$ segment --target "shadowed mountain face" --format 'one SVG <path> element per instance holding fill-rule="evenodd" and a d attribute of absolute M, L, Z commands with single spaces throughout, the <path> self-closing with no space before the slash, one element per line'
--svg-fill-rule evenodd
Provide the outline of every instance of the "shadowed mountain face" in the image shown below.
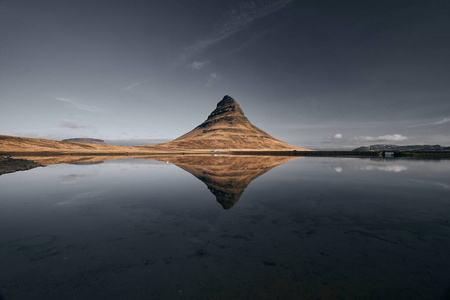
<path fill-rule="evenodd" d="M 273 168 L 297 157 L 269 156 L 214 156 L 210 155 L 206 156 L 193 156 L 186 155 L 182 156 L 159 156 L 151 159 L 170 162 L 192 174 L 206 184 L 208 188 L 216 197 L 217 201 L 221 204 L 224 209 L 229 209 L 235 205 L 239 200 L 247 186 L 255 179 Z"/>
<path fill-rule="evenodd" d="M 304 151 L 309 149 L 298 148 L 285 143 L 275 138 L 253 125 L 246 117 L 239 104 L 230 96 L 225 96 L 217 105 L 217 107 L 209 116 L 206 121 L 201 124 L 191 131 L 171 142 L 156 145 L 159 147 L 182 149 L 188 150 L 189 149 L 231 150 L 235 149 L 244 150 L 293 150 Z"/>

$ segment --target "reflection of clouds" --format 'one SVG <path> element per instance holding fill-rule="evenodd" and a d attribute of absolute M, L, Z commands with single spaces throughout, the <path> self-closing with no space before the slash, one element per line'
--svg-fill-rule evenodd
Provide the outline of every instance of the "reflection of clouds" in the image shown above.
<path fill-rule="evenodd" d="M 399 172 L 406 171 L 408 168 L 406 166 L 396 165 L 390 165 L 386 166 L 366 166 L 358 168 L 361 170 L 366 170 L 371 171 L 375 170 L 376 171 L 393 172 L 397 173 Z"/>
<path fill-rule="evenodd" d="M 416 180 L 410 180 L 416 183 L 431 185 L 442 188 L 446 190 L 450 190 L 450 184 L 445 183 L 436 181 L 417 180 Z"/>
<path fill-rule="evenodd" d="M 70 174 L 68 175 L 64 175 L 58 176 L 59 182 L 66 184 L 74 183 L 80 180 L 80 179 L 91 178 L 95 176 L 94 174 Z"/>
<path fill-rule="evenodd" d="M 441 187 L 447 190 L 450 190 L 450 185 L 448 184 L 447 184 L 440 182 L 434 182 L 435 185 L 439 187 Z"/>
<path fill-rule="evenodd" d="M 343 170 L 343 168 L 341 167 L 335 167 L 334 170 L 339 173 L 341 173 Z"/>
<path fill-rule="evenodd" d="M 80 202 L 78 201 L 93 199 L 98 198 L 101 193 L 99 192 L 81 192 L 70 196 L 64 201 L 62 201 L 55 204 L 58 205 L 67 205 L 72 204 L 75 202 Z"/>

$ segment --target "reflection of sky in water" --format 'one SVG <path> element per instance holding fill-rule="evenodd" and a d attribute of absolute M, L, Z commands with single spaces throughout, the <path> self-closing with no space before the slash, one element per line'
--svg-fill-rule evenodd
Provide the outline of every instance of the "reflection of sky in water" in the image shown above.
<path fill-rule="evenodd" d="M 226 186 L 226 178 L 200 172 L 194 176 L 172 164 L 148 160 L 107 161 L 98 165 L 54 165 L 0 176 L 0 263 L 2 267 L 0 278 L 0 294 L 6 299 L 97 299 L 101 298 L 138 299 L 188 299 L 203 298 L 220 299 L 247 298 L 315 299 L 319 297 L 335 299 L 444 299 L 450 276 L 450 238 L 449 211 L 450 161 L 378 160 L 347 158 L 299 158 L 273 168 L 252 181 L 232 208 L 224 210 L 207 187 L 211 178 L 224 181 L 221 186 Z"/>

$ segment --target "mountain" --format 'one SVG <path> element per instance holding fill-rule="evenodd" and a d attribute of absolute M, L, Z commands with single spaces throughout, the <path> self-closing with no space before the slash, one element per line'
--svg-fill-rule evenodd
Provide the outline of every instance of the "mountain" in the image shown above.
<path fill-rule="evenodd" d="M 170 142 L 156 145 L 159 148 L 172 148 L 183 150 L 256 150 L 262 151 L 267 150 L 286 150 L 309 151 L 309 149 L 296 147 L 283 142 L 273 137 L 252 124 L 247 118 L 238 103 L 231 97 L 227 95 L 218 103 L 216 108 L 203 123 L 198 126 L 191 131 Z"/>
<path fill-rule="evenodd" d="M 105 144 L 105 141 L 100 139 L 88 138 L 72 138 L 70 139 L 65 139 L 61 141 L 64 142 L 81 143 L 92 144 Z"/>
<path fill-rule="evenodd" d="M 418 152 L 425 151 L 450 151 L 450 147 L 443 147 L 439 145 L 408 145 L 404 146 L 385 144 L 377 144 L 375 145 L 365 146 L 359 147 L 353 150 L 354 151 L 416 151 L 414 152 L 420 151 Z"/>
<path fill-rule="evenodd" d="M 202 153 L 214 151 L 228 151 L 232 150 L 249 151 L 313 151 L 293 146 L 276 139 L 250 123 L 237 102 L 231 96 L 225 96 L 217 105 L 216 109 L 210 114 L 207 120 L 188 133 L 170 142 L 143 146 L 122 146 L 108 145 L 97 142 L 91 143 L 96 139 L 82 139 L 92 141 L 88 143 L 78 138 L 64 141 L 57 141 L 41 139 L 26 138 L 0 135 L 0 154 L 37 153 L 70 153 L 74 154 L 99 153 L 130 153 L 178 153 L 182 152 L 197 153 Z"/>
<path fill-rule="evenodd" d="M 150 159 L 168 162 L 172 163 L 190 173 L 203 182 L 216 198 L 217 202 L 225 209 L 230 209 L 237 203 L 250 182 L 275 167 L 291 160 L 299 158 L 290 156 L 234 156 L 220 155 L 216 156 L 210 155 L 171 155 L 169 156 L 155 156 Z"/>

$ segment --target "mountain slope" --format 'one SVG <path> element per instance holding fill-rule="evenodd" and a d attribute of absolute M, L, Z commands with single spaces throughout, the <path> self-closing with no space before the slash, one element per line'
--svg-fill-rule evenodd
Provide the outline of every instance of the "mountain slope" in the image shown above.
<path fill-rule="evenodd" d="M 142 149 L 135 147 L 118 146 L 102 144 L 91 144 L 67 142 L 42 139 L 27 138 L 10 136 L 0 135 L 0 153 L 125 153 L 148 152 L 155 151 L 151 149 Z"/>
<path fill-rule="evenodd" d="M 285 143 L 275 138 L 253 125 L 246 117 L 239 104 L 230 96 L 225 96 L 217 105 L 217 107 L 209 116 L 206 121 L 201 124 L 191 131 L 170 142 L 162 144 L 154 145 L 160 148 L 174 148 L 186 150 L 198 149 L 209 150 L 257 150 L 261 151 L 268 150 L 289 150 L 308 151 L 309 149 L 300 148 Z"/>

